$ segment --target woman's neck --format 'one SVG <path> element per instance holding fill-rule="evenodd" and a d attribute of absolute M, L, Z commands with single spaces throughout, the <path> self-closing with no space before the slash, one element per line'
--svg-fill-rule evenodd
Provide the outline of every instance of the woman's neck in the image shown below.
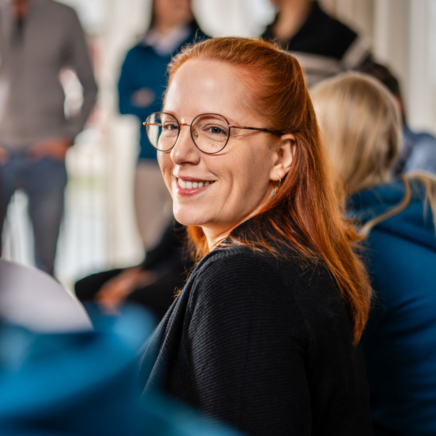
<path fill-rule="evenodd" d="M 237 225 L 225 230 L 221 230 L 207 226 L 203 226 L 201 227 L 206 238 L 207 244 L 208 244 L 209 252 L 214 250 L 222 242 L 229 236 L 233 229 L 237 227 Z"/>
<path fill-rule="evenodd" d="M 258 206 L 258 207 L 244 218 L 237 222 L 237 224 L 232 224 L 225 226 L 212 226 L 206 225 L 201 227 L 206 238 L 209 248 L 209 252 L 212 251 L 222 243 L 233 231 L 235 229 L 244 223 L 260 213 L 266 206 L 270 200 L 271 195 L 271 191 L 267 191 L 267 196 Z"/>
<path fill-rule="evenodd" d="M 174 29 L 185 26 L 181 23 L 176 24 L 172 23 L 166 23 L 162 21 L 160 23 L 158 20 L 154 26 L 154 30 L 159 37 L 165 37 L 171 33 Z"/>

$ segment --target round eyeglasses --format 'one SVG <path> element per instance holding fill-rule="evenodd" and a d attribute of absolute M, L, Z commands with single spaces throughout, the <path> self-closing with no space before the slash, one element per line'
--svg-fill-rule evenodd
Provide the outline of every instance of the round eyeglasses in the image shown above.
<path fill-rule="evenodd" d="M 228 142 L 231 134 L 231 129 L 241 129 L 262 131 L 281 136 L 283 132 L 260 128 L 231 125 L 225 117 L 221 115 L 212 113 L 201 114 L 195 117 L 191 124 L 180 123 L 173 115 L 163 112 L 159 112 L 151 114 L 143 124 L 146 128 L 148 138 L 152 146 L 158 150 L 164 152 L 168 152 L 175 146 L 182 126 L 189 126 L 192 140 L 197 148 L 202 152 L 208 154 L 214 154 L 218 153 L 224 149 Z"/>

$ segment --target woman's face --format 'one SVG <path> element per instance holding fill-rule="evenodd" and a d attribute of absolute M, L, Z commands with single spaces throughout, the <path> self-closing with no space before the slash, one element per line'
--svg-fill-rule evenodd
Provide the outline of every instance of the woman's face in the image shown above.
<path fill-rule="evenodd" d="M 156 17 L 158 21 L 164 22 L 168 25 L 174 26 L 179 25 L 187 24 L 192 21 L 193 17 L 190 0 L 154 0 L 154 12 Z"/>
<path fill-rule="evenodd" d="M 202 227 L 210 245 L 228 234 L 230 230 L 257 212 L 271 199 L 274 187 L 272 180 L 278 181 L 285 173 L 277 163 L 280 153 L 275 145 L 280 142 L 279 138 L 269 133 L 238 129 L 231 129 L 232 134 L 225 148 L 216 155 L 203 154 L 195 145 L 191 137 L 189 127 L 182 126 L 176 145 L 170 152 L 158 152 L 158 158 L 165 182 L 172 196 L 174 216 L 182 224 Z M 251 96 L 246 86 L 238 77 L 236 67 L 215 61 L 197 60 L 189 60 L 181 66 L 175 75 L 168 90 L 163 111 L 173 115 L 182 123 L 190 124 L 197 115 L 205 113 L 215 113 L 223 115 L 232 125 L 266 128 L 266 120 L 250 110 Z M 203 187 L 191 188 L 185 183 L 203 183 Z"/>

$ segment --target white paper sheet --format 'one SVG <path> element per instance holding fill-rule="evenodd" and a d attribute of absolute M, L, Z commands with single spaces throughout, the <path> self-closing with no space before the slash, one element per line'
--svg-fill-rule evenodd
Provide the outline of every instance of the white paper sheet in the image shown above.
<path fill-rule="evenodd" d="M 85 310 L 78 300 L 49 275 L 36 269 L 0 259 L 0 319 L 13 323 L 38 332 L 66 332 L 92 329 L 92 325 Z"/>

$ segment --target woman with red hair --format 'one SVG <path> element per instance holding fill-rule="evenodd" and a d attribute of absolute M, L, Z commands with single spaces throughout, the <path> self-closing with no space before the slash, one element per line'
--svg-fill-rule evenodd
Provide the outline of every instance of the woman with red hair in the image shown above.
<path fill-rule="evenodd" d="M 316 119 L 301 68 L 293 56 L 264 41 L 239 38 L 216 38 L 189 47 L 176 56 L 169 67 L 169 81 L 162 112 L 151 114 L 145 123 L 151 144 L 158 150 L 158 158 L 165 182 L 172 196 L 174 214 L 177 221 L 188 226 L 189 241 L 198 262 L 185 285 L 147 345 L 141 371 L 146 394 L 157 385 L 181 401 L 204 412 L 214 419 L 222 420 L 251 435 L 370 435 L 371 429 L 367 384 L 359 340 L 368 316 L 371 291 L 364 267 L 354 252 L 359 237 L 344 219 L 319 135 Z"/>

